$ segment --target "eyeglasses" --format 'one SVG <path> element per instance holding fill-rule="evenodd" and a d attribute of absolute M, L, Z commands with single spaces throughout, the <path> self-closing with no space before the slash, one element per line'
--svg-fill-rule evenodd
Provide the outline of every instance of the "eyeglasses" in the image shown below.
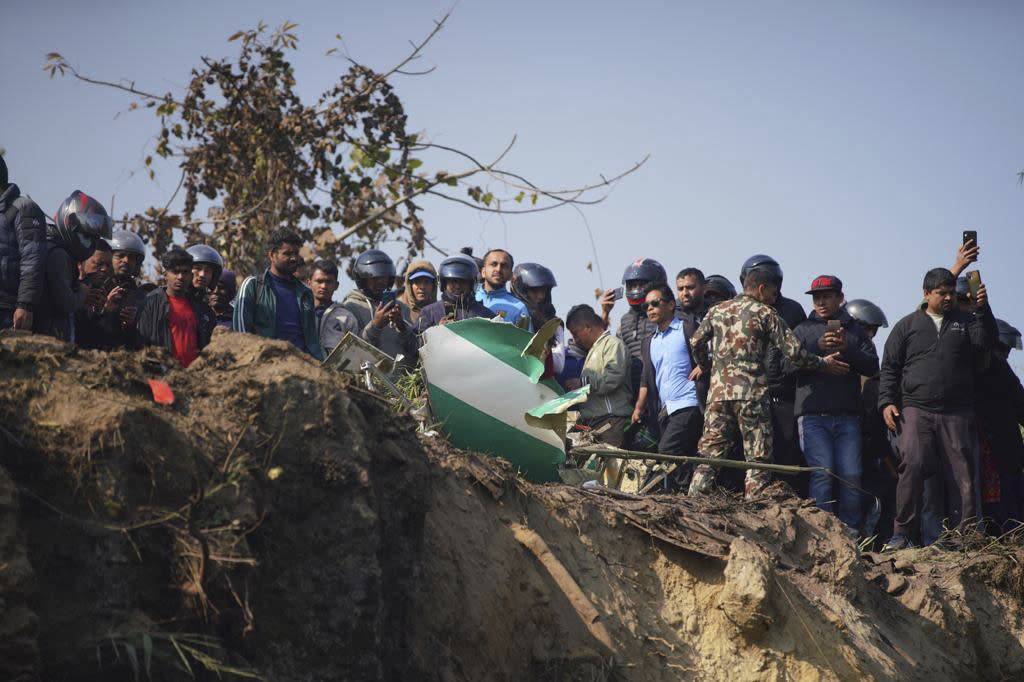
<path fill-rule="evenodd" d="M 673 302 L 666 299 L 658 299 L 654 299 L 640 304 L 641 311 L 646 312 L 650 307 L 655 306 L 659 306 L 665 304 Z"/>

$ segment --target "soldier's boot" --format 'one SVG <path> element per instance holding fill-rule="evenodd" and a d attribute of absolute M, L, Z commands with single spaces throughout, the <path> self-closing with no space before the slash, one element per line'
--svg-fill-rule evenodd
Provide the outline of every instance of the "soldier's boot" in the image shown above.
<path fill-rule="evenodd" d="M 698 466 L 692 477 L 687 495 L 693 496 L 699 494 L 705 493 L 709 490 L 715 479 L 715 470 L 709 465 L 703 464 Z"/>
<path fill-rule="evenodd" d="M 770 472 L 764 470 L 748 469 L 745 478 L 745 484 L 744 497 L 749 500 L 757 496 L 767 487 L 771 480 Z"/>

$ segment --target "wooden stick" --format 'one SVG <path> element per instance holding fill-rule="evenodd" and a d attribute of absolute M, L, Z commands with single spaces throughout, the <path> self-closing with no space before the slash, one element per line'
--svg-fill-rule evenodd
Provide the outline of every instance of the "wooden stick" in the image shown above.
<path fill-rule="evenodd" d="M 627 450 L 605 446 L 586 446 L 573 448 L 572 451 L 601 457 L 634 460 L 649 460 L 671 462 L 687 462 L 728 468 L 745 469 L 759 469 L 788 474 L 796 474 L 808 472 L 825 471 L 823 467 L 807 467 L 747 461 L 738 461 L 721 458 L 712 458 L 651 453 Z"/>
<path fill-rule="evenodd" d="M 545 568 L 568 599 L 584 624 L 593 636 L 609 650 L 615 653 L 615 648 L 603 623 L 599 622 L 600 615 L 564 566 L 553 554 L 543 539 L 533 530 L 520 524 L 510 524 L 515 539 L 532 552 Z"/>

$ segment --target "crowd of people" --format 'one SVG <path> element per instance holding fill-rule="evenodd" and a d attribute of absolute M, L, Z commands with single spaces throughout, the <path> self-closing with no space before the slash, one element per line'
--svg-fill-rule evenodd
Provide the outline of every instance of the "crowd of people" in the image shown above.
<path fill-rule="evenodd" d="M 579 303 L 559 317 L 553 304 L 554 272 L 537 262 L 517 263 L 506 249 L 491 249 L 478 260 L 469 248 L 438 263 L 412 261 L 399 273 L 391 257 L 373 248 L 358 255 L 352 269 L 355 288 L 336 303 L 340 268 L 328 260 L 302 261 L 300 235 L 285 229 L 275 230 L 266 241 L 267 269 L 240 277 L 211 245 L 174 246 L 159 256 L 161 287 L 140 278 L 147 248 L 136 233 L 115 227 L 101 203 L 78 190 L 68 196 L 49 222 L 40 208 L 11 182 L 0 157 L 0 327 L 47 334 L 96 351 L 162 346 L 184 367 L 191 365 L 219 327 L 286 341 L 321 361 L 350 333 L 396 359 L 398 370 L 415 368 L 426 329 L 478 316 L 536 331 L 555 318 L 560 322 L 546 349 L 545 374 L 568 391 L 589 385 L 588 399 L 578 407 L 578 424 L 612 447 L 808 467 L 791 482 L 795 489 L 838 517 L 853 536 L 876 535 L 892 550 L 937 541 L 944 527 L 1002 533 L 1024 520 L 1024 388 L 1007 361 L 1012 348 L 1021 349 L 1021 332 L 993 315 L 984 283 L 967 269 L 980 253 L 974 240 L 960 246 L 952 268 L 931 268 L 923 278 L 921 307 L 894 324 L 880 359 L 873 338 L 888 320 L 880 307 L 864 299 L 848 300 L 838 275 L 820 275 L 809 284 L 810 316 L 799 302 L 782 295 L 783 270 L 775 258 L 756 254 L 741 266 L 738 292 L 728 278 L 686 266 L 671 280 L 659 261 L 642 257 L 626 267 L 620 288 L 605 290 L 596 307 Z M 749 467 L 741 481 L 708 465 L 676 465 L 657 472 L 660 490 L 698 495 L 717 484 L 754 496 L 769 482 L 770 471 Z M 624 297 L 626 308 L 613 334 L 609 315 Z"/>

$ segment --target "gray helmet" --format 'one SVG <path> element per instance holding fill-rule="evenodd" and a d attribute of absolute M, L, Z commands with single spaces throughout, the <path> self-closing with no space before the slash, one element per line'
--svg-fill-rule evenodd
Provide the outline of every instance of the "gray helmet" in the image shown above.
<path fill-rule="evenodd" d="M 996 323 L 999 331 L 999 342 L 1011 349 L 1024 350 L 1024 344 L 1022 344 L 1022 336 L 1020 331 L 1005 321 L 1000 319 L 996 319 Z"/>
<path fill-rule="evenodd" d="M 356 281 L 379 277 L 386 277 L 393 280 L 396 275 L 396 267 L 392 259 L 383 251 L 376 249 L 371 249 L 361 253 L 357 258 L 353 270 Z"/>
<path fill-rule="evenodd" d="M 737 291 L 730 281 L 726 277 L 716 274 L 706 276 L 704 287 L 705 292 L 711 291 L 717 293 L 726 299 L 736 298 Z"/>
<path fill-rule="evenodd" d="M 882 310 L 875 304 L 865 299 L 854 299 L 846 303 L 846 308 L 847 312 L 852 318 L 865 325 L 876 327 L 888 327 L 887 319 Z"/>
<path fill-rule="evenodd" d="M 514 272 L 517 287 L 521 289 L 540 287 L 553 287 L 557 286 L 557 282 L 551 270 L 546 267 L 536 263 L 521 263 L 515 267 Z"/>
<path fill-rule="evenodd" d="M 207 245 L 201 244 L 196 244 L 185 250 L 193 257 L 193 264 L 208 264 L 213 265 L 215 269 L 212 286 L 216 285 L 224 268 L 224 261 L 220 254 L 213 248 Z"/>
<path fill-rule="evenodd" d="M 112 251 L 120 251 L 134 253 L 140 256 L 140 263 L 145 257 L 145 245 L 141 238 L 133 231 L 121 229 L 113 232 L 112 236 L 107 240 Z"/>
<path fill-rule="evenodd" d="M 783 270 L 777 261 L 768 255 L 762 254 L 757 254 L 747 259 L 742 266 L 740 274 L 740 283 L 743 287 L 747 273 L 755 269 L 768 271 L 776 278 L 781 286 L 783 279 Z"/>
<path fill-rule="evenodd" d="M 439 269 L 439 278 L 443 288 L 445 280 L 450 279 L 461 279 L 476 282 L 479 272 L 475 261 L 472 257 L 464 255 L 456 255 L 447 258 L 441 262 Z"/>

